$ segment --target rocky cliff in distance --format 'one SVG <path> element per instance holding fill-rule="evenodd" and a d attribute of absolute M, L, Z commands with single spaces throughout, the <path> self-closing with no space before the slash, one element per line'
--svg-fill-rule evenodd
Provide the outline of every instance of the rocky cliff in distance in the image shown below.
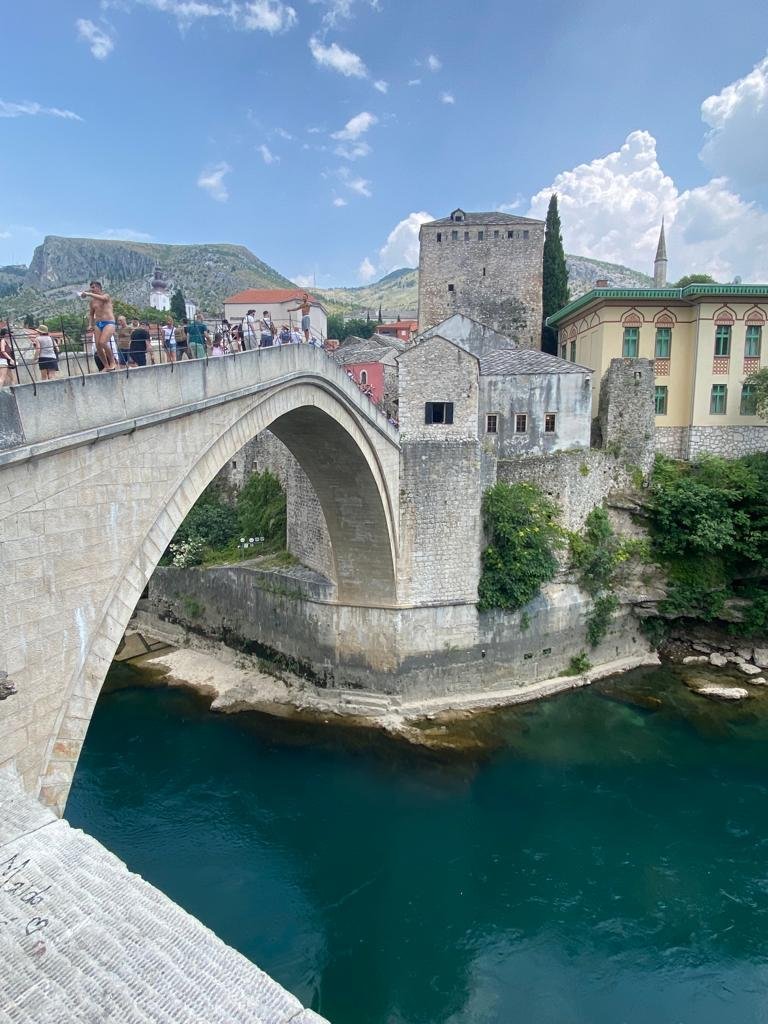
<path fill-rule="evenodd" d="M 38 246 L 23 281 L 23 287 L 11 304 L 19 311 L 48 312 L 78 302 L 74 294 L 93 278 L 100 280 L 109 291 L 122 300 L 141 307 L 149 305 L 149 280 L 156 265 L 161 267 L 172 287 L 180 287 L 187 298 L 194 299 L 205 311 L 218 312 L 225 296 L 249 287 L 293 287 L 291 282 L 242 246 L 222 244 L 170 245 L 123 241 L 47 236 L 42 245 Z"/>

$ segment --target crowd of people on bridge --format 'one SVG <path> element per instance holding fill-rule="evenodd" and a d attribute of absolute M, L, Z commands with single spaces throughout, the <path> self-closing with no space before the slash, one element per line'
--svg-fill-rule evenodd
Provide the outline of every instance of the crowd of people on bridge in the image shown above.
<path fill-rule="evenodd" d="M 301 330 L 287 322 L 277 327 L 267 309 L 257 318 L 255 309 L 249 309 L 241 323 L 230 323 L 227 319 L 217 320 L 212 330 L 200 315 L 175 322 L 170 315 L 163 325 L 155 327 L 155 347 L 149 321 L 115 316 L 113 300 L 98 281 L 92 281 L 88 290 L 80 293 L 80 297 L 89 299 L 89 320 L 85 342 L 87 357 L 93 357 L 98 372 L 112 372 L 124 368 L 141 367 L 159 362 L 177 362 L 186 359 L 215 358 L 252 349 L 304 343 L 323 348 L 322 340 L 311 333 L 308 295 L 293 309 L 287 312 L 301 312 Z M 43 323 L 29 329 L 34 356 L 42 380 L 53 379 L 59 371 L 60 344 Z M 10 386 L 18 369 L 10 327 L 5 327 L 0 330 L 0 386 Z"/>

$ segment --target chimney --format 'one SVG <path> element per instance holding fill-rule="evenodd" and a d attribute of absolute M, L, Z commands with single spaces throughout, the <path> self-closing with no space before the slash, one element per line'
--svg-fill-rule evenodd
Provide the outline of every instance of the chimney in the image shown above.
<path fill-rule="evenodd" d="M 595 281 L 594 288 L 608 288 L 609 286 L 608 280 L 604 278 L 600 278 Z"/>

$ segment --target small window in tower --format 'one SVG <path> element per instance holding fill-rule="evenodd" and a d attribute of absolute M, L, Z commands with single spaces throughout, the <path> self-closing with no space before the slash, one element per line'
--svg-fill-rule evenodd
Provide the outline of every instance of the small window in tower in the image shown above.
<path fill-rule="evenodd" d="M 362 370 L 360 374 L 360 383 L 365 386 L 368 382 L 368 375 L 366 370 Z"/>
<path fill-rule="evenodd" d="M 425 402 L 425 424 L 432 425 L 451 425 L 453 422 L 453 414 L 454 404 L 451 402 Z"/>
<path fill-rule="evenodd" d="M 518 434 L 523 434 L 527 432 L 527 414 L 516 414 L 515 419 L 515 432 Z"/>
<path fill-rule="evenodd" d="M 545 433 L 556 433 L 556 413 L 547 413 L 545 416 Z"/>
<path fill-rule="evenodd" d="M 500 231 L 498 230 L 494 230 L 493 235 L 494 239 L 499 239 L 500 235 Z"/>
<path fill-rule="evenodd" d="M 486 416 L 486 433 L 496 434 L 498 431 L 498 418 L 497 414 L 490 414 Z"/>
<path fill-rule="evenodd" d="M 529 230 L 523 230 L 523 239 L 525 240 L 529 240 Z"/>
<path fill-rule="evenodd" d="M 237 462 L 238 461 L 234 460 L 232 462 L 232 467 L 233 469 L 237 469 Z"/>
<path fill-rule="evenodd" d="M 483 242 L 484 238 L 484 231 L 482 230 L 478 230 L 478 240 Z"/>
<path fill-rule="evenodd" d="M 442 240 L 442 234 L 441 232 L 437 232 L 436 236 L 436 240 L 437 242 L 441 242 Z"/>
<path fill-rule="evenodd" d="M 514 231 L 512 230 L 508 230 L 507 233 L 507 238 L 509 239 L 513 239 L 514 237 Z"/>
<path fill-rule="evenodd" d="M 484 266 L 482 269 L 482 276 L 485 277 L 486 275 L 486 269 Z"/>
<path fill-rule="evenodd" d="M 469 231 L 465 231 L 464 234 L 464 240 L 467 241 L 470 239 L 470 233 Z"/>
<path fill-rule="evenodd" d="M 458 231 L 456 230 L 452 230 L 451 233 L 451 240 L 453 241 L 457 241 L 458 239 Z"/>
<path fill-rule="evenodd" d="M 449 283 L 447 287 L 449 292 L 454 292 L 454 285 L 451 283 Z"/>

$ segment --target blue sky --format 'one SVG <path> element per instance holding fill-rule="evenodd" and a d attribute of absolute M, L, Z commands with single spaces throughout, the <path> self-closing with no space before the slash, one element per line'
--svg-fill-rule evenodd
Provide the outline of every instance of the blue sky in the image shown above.
<path fill-rule="evenodd" d="M 723 278 L 768 279 L 768 4 L 761 2 L 660 2 L 621 5 L 595 0 L 545 0 L 524 4 L 501 0 L 165 0 L 25 0 L 4 9 L 4 71 L 0 88 L 0 263 L 27 262 L 45 233 L 177 242 L 239 242 L 291 278 L 322 285 L 362 283 L 416 259 L 418 223 L 456 207 L 543 215 L 551 188 L 558 189 L 568 250 L 648 269 L 662 214 L 667 218 L 672 275 L 706 269 Z"/>

